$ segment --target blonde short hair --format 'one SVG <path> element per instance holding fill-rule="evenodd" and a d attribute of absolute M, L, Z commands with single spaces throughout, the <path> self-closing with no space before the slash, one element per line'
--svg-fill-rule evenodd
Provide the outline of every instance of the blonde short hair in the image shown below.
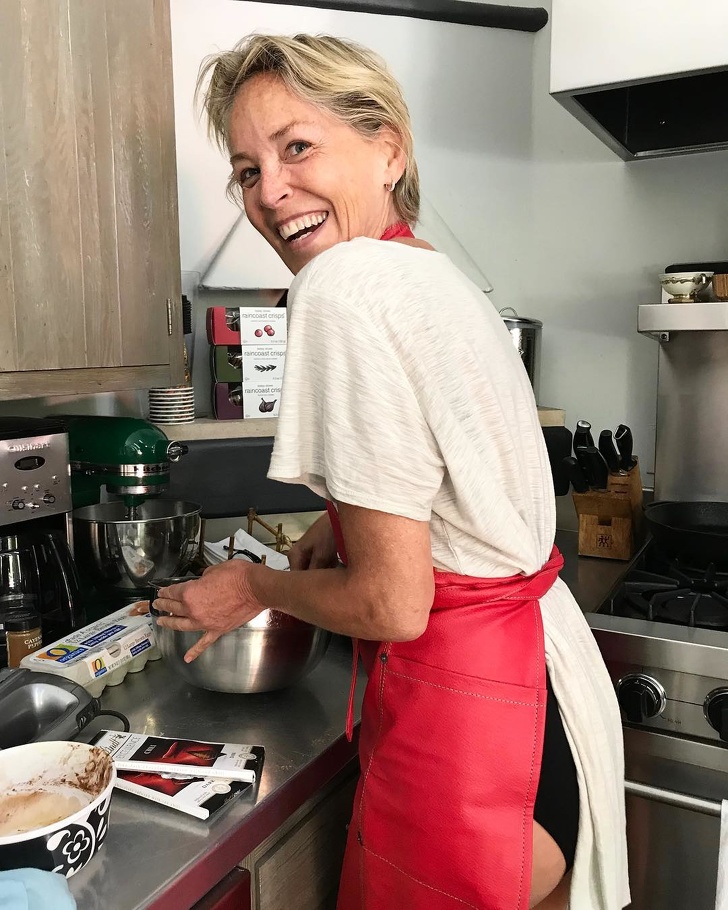
<path fill-rule="evenodd" d="M 418 219 L 420 203 L 419 175 L 413 152 L 413 140 L 410 116 L 399 85 L 380 56 L 354 42 L 332 37 L 300 34 L 294 36 L 252 35 L 242 40 L 231 50 L 207 57 L 200 66 L 195 98 L 200 99 L 208 120 L 208 132 L 222 149 L 229 149 L 229 118 L 237 91 L 245 81 L 260 73 L 270 73 L 279 77 L 289 89 L 305 100 L 325 109 L 365 137 L 372 137 L 383 125 L 392 129 L 400 139 L 407 163 L 403 174 L 393 192 L 395 207 L 402 220 L 413 226 Z M 239 189 L 232 178 L 227 191 L 234 196 Z M 204 83 L 211 70 L 211 75 L 205 88 Z"/>

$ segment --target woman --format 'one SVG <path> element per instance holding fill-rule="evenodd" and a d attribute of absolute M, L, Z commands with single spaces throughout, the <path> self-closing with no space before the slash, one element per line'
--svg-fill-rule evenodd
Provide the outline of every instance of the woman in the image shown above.
<path fill-rule="evenodd" d="M 627 903 L 620 720 L 611 683 L 581 612 L 558 576 L 552 481 L 531 387 L 504 325 L 483 295 L 443 256 L 412 236 L 420 202 L 409 115 L 397 84 L 377 55 L 335 38 L 293 37 L 254 36 L 205 63 L 199 80 L 212 73 L 204 100 L 212 134 L 231 156 L 231 188 L 240 189 L 248 218 L 296 276 L 289 292 L 289 342 L 279 424 L 269 477 L 307 485 L 329 500 L 329 509 L 292 550 L 290 574 L 235 560 L 208 570 L 199 582 L 166 588 L 158 607 L 175 615 L 162 622 L 173 629 L 205 631 L 186 659 L 268 607 L 355 638 L 369 676 L 362 712 L 360 756 L 362 766 L 340 887 L 338 910 L 527 910 L 563 910 L 617 910 Z"/>

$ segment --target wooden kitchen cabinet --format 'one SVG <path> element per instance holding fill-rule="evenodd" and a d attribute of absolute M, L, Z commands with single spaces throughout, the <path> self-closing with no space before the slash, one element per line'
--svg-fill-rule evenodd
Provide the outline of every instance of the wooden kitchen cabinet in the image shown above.
<path fill-rule="evenodd" d="M 0 0 L 0 339 L 0 400 L 168 385 L 183 381 L 181 302 L 169 0 Z"/>
<path fill-rule="evenodd" d="M 349 820 L 351 816 L 355 788 L 358 777 L 358 763 L 354 764 L 319 794 L 306 803 L 248 857 L 241 865 L 251 872 L 251 910 L 333 910 L 335 906 Z"/>

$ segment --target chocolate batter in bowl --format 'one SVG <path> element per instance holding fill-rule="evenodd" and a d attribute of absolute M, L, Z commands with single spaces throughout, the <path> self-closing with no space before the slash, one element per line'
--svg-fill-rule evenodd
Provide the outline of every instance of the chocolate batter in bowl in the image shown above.
<path fill-rule="evenodd" d="M 30 867 L 57 872 L 69 877 L 88 863 L 103 844 L 108 828 L 108 814 L 116 773 L 111 759 L 102 749 L 77 742 L 39 742 L 0 751 L 0 870 Z"/>

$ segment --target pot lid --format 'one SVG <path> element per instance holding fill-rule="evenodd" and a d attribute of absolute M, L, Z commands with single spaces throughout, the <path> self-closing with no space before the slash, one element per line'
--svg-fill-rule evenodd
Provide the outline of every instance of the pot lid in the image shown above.
<path fill-rule="evenodd" d="M 505 322 L 511 325 L 519 327 L 542 327 L 542 321 L 535 319 L 519 316 L 513 307 L 506 307 L 499 310 L 499 314 Z M 503 315 L 508 311 L 509 311 L 514 315 L 510 316 Z"/>

